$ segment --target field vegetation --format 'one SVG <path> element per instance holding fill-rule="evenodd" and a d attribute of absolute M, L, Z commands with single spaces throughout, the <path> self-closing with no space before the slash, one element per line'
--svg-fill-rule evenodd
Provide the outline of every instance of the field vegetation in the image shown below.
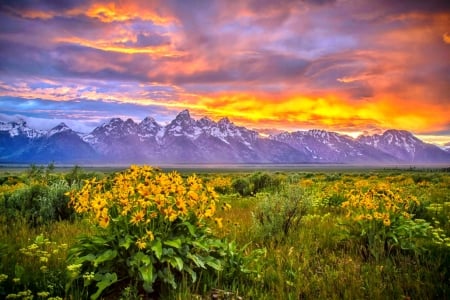
<path fill-rule="evenodd" d="M 110 172 L 85 171 L 80 166 L 61 173 L 51 165 L 45 167 L 32 166 L 24 172 L 4 172 L 0 174 L 0 299 L 317 299 L 450 299 L 450 174 L 448 169 L 422 170 L 418 169 L 404 170 L 302 171 L 200 172 L 196 175 L 189 172 L 164 171 L 147 166 L 132 166 L 126 170 Z"/>

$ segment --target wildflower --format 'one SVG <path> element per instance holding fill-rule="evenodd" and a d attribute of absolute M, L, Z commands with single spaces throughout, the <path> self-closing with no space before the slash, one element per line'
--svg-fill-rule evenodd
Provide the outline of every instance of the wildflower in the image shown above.
<path fill-rule="evenodd" d="M 171 205 L 163 210 L 163 214 L 165 215 L 165 219 L 169 219 L 170 222 L 173 222 L 177 217 L 177 213 L 173 208 Z"/>
<path fill-rule="evenodd" d="M 154 235 L 152 231 L 151 230 L 147 230 L 146 232 L 147 236 L 151 242 L 152 241 L 154 240 Z"/>
<path fill-rule="evenodd" d="M 144 212 L 140 210 L 136 212 L 131 219 L 130 222 L 131 223 L 135 225 L 141 222 L 142 220 L 143 222 L 144 216 Z"/>
<path fill-rule="evenodd" d="M 391 222 L 389 218 L 385 218 L 383 221 L 383 224 L 386 226 L 390 226 L 391 224 Z"/>
<path fill-rule="evenodd" d="M 76 277 L 78 274 L 79 270 L 82 266 L 82 264 L 72 264 L 67 266 L 67 269 L 72 276 L 72 277 Z"/>
<path fill-rule="evenodd" d="M 43 263 L 47 263 L 48 262 L 48 258 L 44 256 L 40 257 L 40 262 Z"/>
<path fill-rule="evenodd" d="M 41 272 L 46 273 L 48 270 L 47 266 L 44 265 L 40 267 Z"/>
<path fill-rule="evenodd" d="M 145 241 L 141 238 L 139 238 L 136 242 L 136 246 L 141 250 L 146 248 L 146 246 L 147 246 Z"/>
<path fill-rule="evenodd" d="M 216 218 L 214 219 L 216 224 L 217 224 L 218 228 L 222 228 L 223 226 L 222 222 L 222 218 Z"/>
<path fill-rule="evenodd" d="M 223 210 L 226 211 L 230 210 L 231 209 L 231 205 L 228 203 L 224 203 L 222 207 Z"/>
<path fill-rule="evenodd" d="M 49 292 L 43 291 L 42 292 L 38 292 L 37 295 L 39 297 L 43 298 L 47 298 L 50 294 Z"/>
<path fill-rule="evenodd" d="M 82 276 L 84 280 L 88 281 L 88 282 L 93 280 L 95 276 L 95 273 L 93 272 L 85 272 L 87 273 L 83 274 L 83 276 Z"/>
<path fill-rule="evenodd" d="M 106 228 L 108 226 L 109 222 L 108 209 L 106 208 L 105 207 L 102 211 L 98 221 L 100 226 L 104 228 Z"/>
<path fill-rule="evenodd" d="M 192 190 L 188 192 L 188 196 L 189 196 L 191 200 L 197 201 L 199 198 L 198 194 L 194 191 L 193 192 Z"/>

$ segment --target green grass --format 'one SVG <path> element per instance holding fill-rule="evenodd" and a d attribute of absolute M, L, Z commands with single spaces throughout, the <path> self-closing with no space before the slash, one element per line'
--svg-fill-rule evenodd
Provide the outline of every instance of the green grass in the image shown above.
<path fill-rule="evenodd" d="M 256 250 L 265 250 L 252 266 L 255 272 L 225 280 L 225 274 L 220 274 L 216 277 L 202 277 L 193 285 L 186 279 L 181 279 L 178 290 L 162 289 L 163 297 L 174 299 L 207 299 L 212 293 L 211 285 L 223 292 L 222 299 L 331 299 L 444 299 L 450 297 L 450 247 L 443 243 L 439 244 L 430 237 L 416 241 L 416 246 L 423 246 L 423 250 L 394 248 L 377 258 L 367 255 L 364 244 L 343 225 L 346 219 L 346 212 L 340 204 L 350 190 L 355 189 L 365 180 L 370 185 L 388 183 L 397 188 L 402 197 L 412 195 L 418 198 L 421 204 L 414 210 L 415 218 L 423 219 L 435 229 L 439 229 L 443 238 L 450 236 L 450 174 L 436 170 L 342 170 L 303 172 L 292 170 L 268 171 L 269 176 L 283 176 L 282 190 L 268 186 L 249 196 L 241 196 L 235 191 L 220 196 L 221 201 L 231 203 L 231 211 L 218 211 L 217 216 L 223 218 L 223 228 L 216 228 L 215 233 L 222 238 L 235 241 L 239 247 L 247 246 L 243 252 L 249 255 Z M 64 244 L 70 247 L 75 241 L 76 235 L 92 233 L 89 221 L 77 218 L 70 221 L 53 221 L 33 227 L 23 219 L 7 220 L 0 214 L 0 274 L 9 275 L 0 285 L 0 298 L 30 289 L 37 299 L 45 284 L 55 285 L 50 296 L 59 296 L 77 300 L 77 295 L 66 295 L 62 284 L 50 276 L 43 280 L 44 274 L 39 271 L 42 264 L 38 258 L 24 255 L 20 250 L 33 244 L 37 236 L 43 234 L 52 244 L 53 250 Z M 61 250 L 51 254 L 48 264 L 49 276 L 66 273 L 66 251 Z M 249 181 L 254 172 L 220 172 L 220 176 L 228 176 L 234 179 L 243 178 Z M 215 172 L 204 171 L 199 175 L 206 180 L 216 176 Z M 28 184 L 24 173 L 14 172 L 19 181 Z M 2 206 L 10 191 L 0 193 L 0 203 Z M 14 284 L 13 279 L 18 275 L 22 276 L 20 283 Z M 288 213 L 292 211 L 292 219 L 286 223 Z M 25 269 L 23 274 L 17 274 L 21 267 Z M 298 201 L 298 206 L 293 205 L 293 201 Z M 138 293 L 129 293 L 137 297 Z"/>

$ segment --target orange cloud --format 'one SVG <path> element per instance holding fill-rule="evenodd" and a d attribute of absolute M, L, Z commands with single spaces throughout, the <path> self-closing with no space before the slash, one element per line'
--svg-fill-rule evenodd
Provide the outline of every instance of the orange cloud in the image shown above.
<path fill-rule="evenodd" d="M 397 128 L 420 132 L 444 130 L 450 121 L 450 104 L 442 105 L 426 104 L 418 100 L 410 100 L 396 99 L 391 96 L 382 97 L 368 101 L 357 101 L 345 99 L 345 95 L 325 95 L 318 98 L 309 96 L 289 95 L 271 95 L 259 93 L 230 93 L 228 94 L 217 94 L 200 97 L 196 99 L 198 115 L 207 114 L 217 118 L 227 116 L 241 124 L 255 128 L 266 128 L 270 126 L 292 130 L 319 128 L 344 132 L 361 132 L 365 130 Z"/>
<path fill-rule="evenodd" d="M 450 35 L 447 31 L 446 33 L 444 33 L 442 38 L 443 38 L 444 43 L 449 44 L 450 44 Z"/>
<path fill-rule="evenodd" d="M 120 21 L 121 22 L 134 19 L 149 20 L 156 24 L 162 24 L 162 25 L 170 23 L 174 21 L 172 18 L 165 16 L 164 17 L 157 13 L 156 5 L 152 8 L 150 2 L 143 2 L 143 5 L 136 1 L 123 1 L 119 3 L 115 2 L 111 2 L 104 4 L 94 3 L 86 10 L 85 14 L 89 17 L 98 19 L 103 22 L 108 23 Z"/>

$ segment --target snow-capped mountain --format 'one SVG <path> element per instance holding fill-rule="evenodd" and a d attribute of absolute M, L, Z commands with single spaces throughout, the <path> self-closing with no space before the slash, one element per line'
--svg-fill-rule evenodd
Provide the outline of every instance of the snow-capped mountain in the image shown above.
<path fill-rule="evenodd" d="M 37 138 L 43 135 L 45 133 L 44 132 L 30 128 L 29 128 L 24 120 L 20 120 L 16 122 L 4 122 L 0 121 L 0 134 L 6 134 L 10 136 L 11 137 L 21 136 L 25 136 L 28 138 Z"/>
<path fill-rule="evenodd" d="M 401 130 L 388 130 L 381 134 L 377 134 L 370 136 L 361 136 L 357 138 L 358 141 L 390 155 L 394 156 L 398 160 L 402 162 L 413 163 L 440 162 L 449 162 L 449 157 L 447 153 L 435 145 L 429 144 L 422 141 L 407 131 Z"/>
<path fill-rule="evenodd" d="M 312 161 L 330 163 L 328 162 L 343 163 L 353 163 L 382 162 L 387 163 L 396 161 L 395 158 L 388 154 L 382 153 L 348 136 L 322 130 L 311 130 L 307 131 L 299 131 L 291 133 L 286 132 L 271 137 L 271 138 L 289 145 L 293 147 L 308 157 Z"/>
<path fill-rule="evenodd" d="M 450 153 L 450 142 L 449 142 L 445 144 L 444 144 L 442 148 L 443 150 Z"/>
<path fill-rule="evenodd" d="M 407 131 L 389 130 L 382 135 L 362 136 L 357 139 L 337 133 L 320 130 L 299 131 L 290 133 L 285 132 L 269 136 L 234 124 L 227 117 L 216 122 L 206 117 L 196 120 L 191 117 L 188 110 L 184 110 L 165 126 L 160 125 L 150 116 L 138 123 L 130 119 L 124 120 L 115 117 L 87 134 L 78 134 L 63 123 L 47 131 L 38 131 L 27 127 L 25 122 L 0 122 L 0 162 L 30 163 L 34 162 L 95 163 L 145 163 L 154 164 L 177 163 L 349 163 L 353 164 L 394 163 L 426 163 L 443 162 L 450 163 L 450 153 L 432 145 L 422 142 Z"/>
<path fill-rule="evenodd" d="M 47 131 L 48 132 L 38 131 L 27 127 L 25 122 L 18 123 L 12 122 L 10 123 L 3 123 L 0 129 L 0 161 L 7 162 L 30 163 L 59 162 L 82 163 L 95 161 L 98 157 L 97 153 L 93 150 L 91 146 L 82 140 L 80 136 L 66 125 L 62 123 Z"/>

